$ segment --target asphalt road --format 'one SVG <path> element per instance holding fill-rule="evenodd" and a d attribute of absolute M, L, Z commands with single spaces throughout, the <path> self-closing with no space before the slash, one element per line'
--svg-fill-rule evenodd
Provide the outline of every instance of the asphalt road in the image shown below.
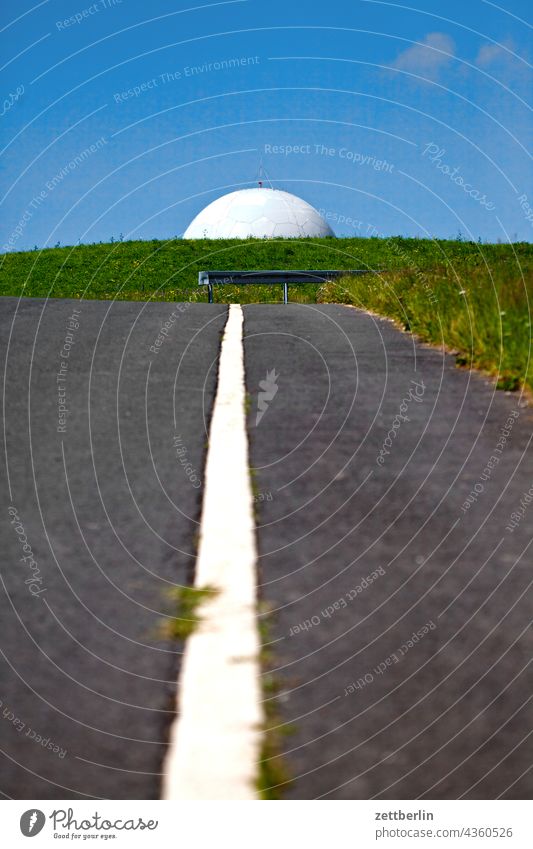
<path fill-rule="evenodd" d="M 248 424 L 257 503 L 261 595 L 273 676 L 278 685 L 277 721 L 292 729 L 280 742 L 284 765 L 293 782 L 280 788 L 285 798 L 529 798 L 533 789 L 529 738 L 532 711 L 531 567 L 532 506 L 523 498 L 533 484 L 525 453 L 532 432 L 533 415 L 517 396 L 498 392 L 480 376 L 456 369 L 450 357 L 419 345 L 384 321 L 343 306 L 245 306 L 245 368 L 250 402 Z M 209 415 L 214 396 L 220 337 L 227 312 L 224 306 L 27 300 L 1 299 L 0 337 L 5 359 L 6 451 L 1 457 L 6 486 L 2 522 L 0 701 L 0 792 L 13 798 L 157 798 L 182 649 L 158 630 L 173 609 L 167 589 L 192 580 Z"/>
<path fill-rule="evenodd" d="M 245 306 L 245 349 L 252 465 L 255 469 L 261 590 L 270 635 L 271 669 L 278 686 L 277 721 L 292 728 L 279 745 L 292 784 L 280 788 L 287 799 L 530 798 L 533 790 L 531 727 L 533 693 L 531 607 L 533 505 L 521 512 L 520 501 L 533 485 L 533 470 L 525 455 L 533 429 L 533 412 L 519 405 L 518 396 L 497 392 L 485 378 L 456 368 L 452 357 L 419 345 L 385 321 L 343 306 Z M 512 512 L 520 517 L 515 527 L 509 523 Z"/>
<path fill-rule="evenodd" d="M 200 506 L 201 478 L 221 334 L 227 311 L 225 306 L 24 299 L 17 308 L 17 298 L 0 300 L 0 333 L 3 363 L 9 346 L 5 375 L 6 453 L 2 452 L 3 499 L 1 530 L 2 562 L 0 666 L 0 792 L 13 798 L 159 798 L 161 764 L 171 718 L 182 646 L 160 636 L 160 627 L 173 611 L 168 589 L 192 579 Z"/>

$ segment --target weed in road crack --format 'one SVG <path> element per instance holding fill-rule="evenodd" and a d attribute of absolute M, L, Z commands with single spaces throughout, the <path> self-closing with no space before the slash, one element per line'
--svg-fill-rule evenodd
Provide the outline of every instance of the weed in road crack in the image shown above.
<path fill-rule="evenodd" d="M 175 614 L 161 625 L 162 636 L 166 639 L 184 640 L 194 632 L 201 620 L 199 609 L 204 602 L 215 597 L 220 592 L 216 587 L 208 586 L 199 588 L 187 586 L 173 587 L 168 593 L 174 605 Z"/>
<path fill-rule="evenodd" d="M 260 660 L 263 671 L 262 679 L 263 701 L 263 706 L 265 718 L 258 766 L 257 789 L 260 798 L 264 800 L 280 800 L 283 796 L 283 791 L 287 789 L 292 782 L 282 755 L 283 741 L 286 736 L 294 733 L 294 726 L 284 723 L 279 714 L 277 699 L 281 686 L 278 680 L 269 669 L 272 660 L 269 645 L 272 641 L 270 634 L 270 626 L 265 617 L 269 614 L 271 608 L 263 601 L 259 606 L 259 629 L 262 646 Z"/>

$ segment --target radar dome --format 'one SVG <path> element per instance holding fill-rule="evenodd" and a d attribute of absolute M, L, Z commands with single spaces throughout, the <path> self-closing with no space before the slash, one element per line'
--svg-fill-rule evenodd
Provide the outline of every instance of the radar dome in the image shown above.
<path fill-rule="evenodd" d="M 184 239 L 261 238 L 274 238 L 331 237 L 335 234 L 316 209 L 302 199 L 290 193 L 280 190 L 261 187 L 241 190 L 229 193 L 217 199 L 204 208 L 193 220 L 183 235 Z"/>

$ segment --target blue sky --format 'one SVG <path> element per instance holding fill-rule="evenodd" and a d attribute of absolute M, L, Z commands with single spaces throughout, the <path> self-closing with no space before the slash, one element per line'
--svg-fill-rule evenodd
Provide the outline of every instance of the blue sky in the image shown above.
<path fill-rule="evenodd" d="M 181 235 L 198 210 L 227 190 L 255 185 L 261 160 L 273 186 L 297 193 L 325 213 L 337 235 L 408 235 L 452 237 L 459 233 L 486 241 L 532 240 L 533 196 L 531 157 L 531 46 L 530 4 L 522 0 L 419 1 L 413 6 L 370 0 L 340 0 L 336 4 L 248 0 L 220 3 L 121 0 L 46 0 L 37 4 L 24 1 L 2 8 L 0 23 L 5 61 L 3 76 L 1 188 L 3 211 L 0 238 L 1 251 L 120 238 L 171 238 Z"/>

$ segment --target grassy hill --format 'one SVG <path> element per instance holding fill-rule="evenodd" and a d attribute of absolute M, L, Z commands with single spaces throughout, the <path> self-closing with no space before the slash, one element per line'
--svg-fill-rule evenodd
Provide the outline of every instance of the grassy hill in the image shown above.
<path fill-rule="evenodd" d="M 347 268 L 380 269 L 380 275 L 348 278 L 335 283 L 292 289 L 290 299 L 305 302 L 339 302 L 358 306 L 395 319 L 402 327 L 417 334 L 421 339 L 453 349 L 461 365 L 473 365 L 498 376 L 500 386 L 513 389 L 526 385 L 533 389 L 533 368 L 530 361 L 531 341 L 530 301 L 533 295 L 533 244 L 490 245 L 461 241 L 395 239 L 224 240 L 125 242 L 77 246 L 3 255 L 0 261 L 0 295 L 141 300 L 205 300 L 206 296 L 196 283 L 199 269 Z M 228 302 L 275 301 L 280 299 L 281 287 L 226 287 L 216 290 L 216 299 Z"/>

